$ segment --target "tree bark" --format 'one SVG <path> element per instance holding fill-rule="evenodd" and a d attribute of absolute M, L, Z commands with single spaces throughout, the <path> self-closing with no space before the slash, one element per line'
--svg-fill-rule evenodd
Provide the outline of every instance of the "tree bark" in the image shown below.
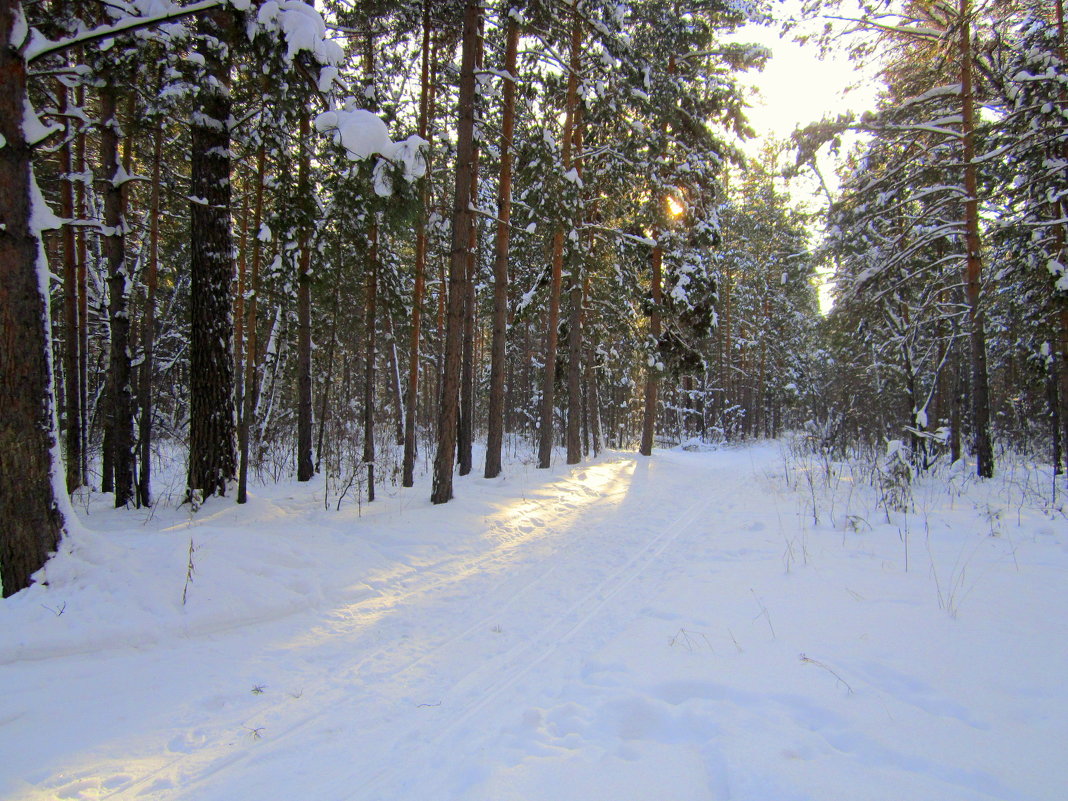
<path fill-rule="evenodd" d="M 520 25 L 510 16 L 507 20 L 503 85 L 502 132 L 500 151 L 500 175 L 498 189 L 498 215 L 495 248 L 494 273 L 494 297 L 486 462 L 484 476 L 493 479 L 501 473 L 505 407 L 505 381 L 506 361 L 510 231 L 513 143 L 515 117 L 516 67 Z"/>
<path fill-rule="evenodd" d="M 374 469 L 375 455 L 374 426 L 376 338 L 376 316 L 378 269 L 378 243 L 379 227 L 376 217 L 371 224 L 366 303 L 366 353 L 363 416 L 364 430 L 363 459 L 367 472 L 368 503 L 375 500 L 375 482 Z"/>
<path fill-rule="evenodd" d="M 191 501 L 198 492 L 203 497 L 225 494 L 226 484 L 235 477 L 234 422 L 231 298 L 232 266 L 230 155 L 229 121 L 231 117 L 229 43 L 233 40 L 234 18 L 229 10 L 213 9 L 199 17 L 197 51 L 203 58 L 206 78 L 195 95 L 191 129 L 191 235 L 190 430 L 188 494 Z"/>
<path fill-rule="evenodd" d="M 297 360 L 298 392 L 297 481 L 302 482 L 310 481 L 314 473 L 312 454 L 312 344 L 311 321 L 311 277 L 310 273 L 312 210 L 314 203 L 310 181 L 310 149 L 307 142 L 310 137 L 310 123 L 307 108 L 301 110 L 300 123 L 300 158 L 298 182 L 298 190 L 302 207 L 302 221 L 299 248 L 297 313 L 298 317 Z"/>
<path fill-rule="evenodd" d="M 475 289 L 478 269 L 478 220 L 476 214 L 471 214 L 469 224 L 466 270 L 464 289 L 463 343 L 462 352 L 460 413 L 457 446 L 459 475 L 464 476 L 470 474 L 473 464 L 473 446 L 475 407 L 474 377 L 476 356 L 475 351 L 475 323 L 477 314 Z M 471 203 L 477 203 L 478 191 L 479 149 L 476 143 L 473 154 L 471 176 Z"/>
<path fill-rule="evenodd" d="M 568 465 L 578 464 L 582 458 L 580 431 L 582 405 L 581 384 L 583 305 L 583 255 L 580 244 L 582 238 L 576 234 L 570 281 L 570 301 L 568 339 L 568 410 L 566 436 L 567 453 L 566 460 Z M 583 36 L 580 17 L 576 13 L 572 30 L 572 38 L 570 72 L 576 76 L 581 70 L 580 56 Z M 576 106 L 574 114 L 573 135 L 575 142 L 575 167 L 581 183 L 582 175 L 582 115 L 580 106 Z M 572 222 L 576 229 L 582 225 L 582 211 L 577 209 Z"/>
<path fill-rule="evenodd" d="M 261 142 L 257 155 L 255 199 L 253 217 L 253 237 L 249 296 L 246 302 L 246 354 L 244 366 L 245 372 L 243 406 L 238 435 L 240 448 L 240 470 L 236 503 L 242 504 L 247 502 L 247 478 L 249 462 L 249 440 L 250 428 L 256 408 L 259 385 L 258 376 L 258 355 L 257 324 L 259 277 L 262 255 L 262 242 L 259 235 L 263 216 L 266 160 L 265 147 Z"/>
<path fill-rule="evenodd" d="M 51 359 L 50 328 L 44 255 L 37 233 L 31 228 L 31 145 L 25 139 L 22 122 L 26 101 L 26 65 L 19 49 L 22 43 L 11 40 L 23 18 L 19 0 L 0 0 L 0 134 L 5 144 L 0 150 L 0 222 L 0 327 L 0 447 L 0 581 L 5 598 L 30 585 L 31 577 L 58 546 L 65 522 L 59 506 L 63 468 L 59 462 Z"/>
<path fill-rule="evenodd" d="M 434 468 L 433 487 L 431 498 L 433 503 L 445 503 L 453 497 L 452 482 L 456 443 L 465 279 L 467 260 L 466 248 L 471 223 L 470 196 L 474 149 L 473 135 L 474 127 L 475 69 L 480 12 L 479 0 L 465 0 L 458 107 L 457 156 L 453 211 L 452 242 L 448 280 L 449 292 L 444 365 L 438 425 L 439 436 Z"/>
<path fill-rule="evenodd" d="M 404 423 L 404 445 L 402 471 L 402 486 L 411 487 L 414 483 L 414 468 L 416 453 L 416 431 L 419 379 L 420 375 L 420 348 L 422 307 L 425 289 L 426 253 L 426 217 L 429 204 L 431 180 L 429 173 L 421 180 L 420 196 L 421 204 L 416 224 L 415 279 L 412 302 L 410 352 Z M 428 122 L 430 99 L 430 43 L 431 37 L 430 14 L 430 0 L 424 0 L 423 15 L 423 34 L 421 54 L 419 121 L 419 136 L 428 141 Z"/>
<path fill-rule="evenodd" d="M 981 253 L 974 141 L 974 107 L 969 0 L 960 0 L 960 29 L 959 52 L 961 67 L 962 142 L 964 169 L 965 205 L 965 243 L 967 252 L 965 274 L 965 282 L 970 328 L 969 333 L 971 356 L 971 384 L 973 447 L 977 460 L 977 474 L 981 477 L 993 477 L 994 463 L 990 427 L 990 407 L 985 335 L 985 316 L 981 303 Z"/>
<path fill-rule="evenodd" d="M 653 238 L 656 242 L 651 256 L 652 268 L 651 291 L 653 305 L 650 321 L 650 334 L 653 351 L 653 364 L 649 365 L 646 374 L 641 442 L 639 451 L 642 455 L 651 456 L 654 443 L 657 409 L 657 398 L 659 382 L 659 367 L 656 361 L 662 329 L 661 321 L 662 271 L 663 250 L 660 241 L 660 231 L 655 229 Z M 667 74 L 672 75 L 675 71 L 675 62 L 674 55 L 670 55 Z M 655 198 L 659 217 L 660 204 L 664 202 L 661 198 Z"/>
<path fill-rule="evenodd" d="M 639 452 L 645 456 L 651 456 L 654 443 L 659 377 L 658 379 L 658 365 L 654 363 L 647 368 L 644 398 L 642 433 Z M 653 361 L 656 361 L 657 346 L 662 332 L 660 311 L 662 296 L 662 249 L 659 243 L 653 248 L 651 260 L 652 266 L 651 292 L 652 296 L 652 312 L 650 318 L 650 338 L 653 349 Z"/>
<path fill-rule="evenodd" d="M 81 471 L 82 423 L 81 397 L 80 335 L 78 323 L 78 270 L 75 226 L 68 222 L 62 230 L 63 284 L 65 411 L 66 423 L 65 441 L 66 445 L 66 484 L 68 492 L 73 492 L 82 485 L 83 475 Z M 67 220 L 74 220 L 73 160 L 70 141 L 72 127 L 68 118 L 64 124 L 64 140 L 59 153 L 61 168 L 64 174 L 60 186 L 60 215 Z M 67 87 L 59 81 L 57 91 L 61 113 L 66 114 L 69 108 Z"/>
<path fill-rule="evenodd" d="M 104 230 L 104 251 L 108 269 L 110 347 L 107 407 L 110 431 L 114 502 L 115 508 L 124 507 L 134 499 L 133 408 L 130 343 L 129 291 L 125 239 L 125 223 L 123 213 L 123 184 L 120 179 L 119 147 L 121 130 L 118 118 L 116 89 L 108 77 L 100 93 L 100 161 L 103 178 Z"/>
<path fill-rule="evenodd" d="M 137 487 L 138 505 L 151 506 L 151 463 L 153 396 L 153 374 L 156 316 L 156 294 L 158 287 L 159 235 L 163 125 L 159 122 L 154 134 L 150 212 L 149 248 L 146 275 L 146 299 L 144 313 L 142 343 L 143 353 L 139 373 L 139 402 L 140 408 L 139 435 L 140 467 Z"/>
<path fill-rule="evenodd" d="M 559 314 L 564 250 L 564 230 L 560 227 L 555 233 L 553 244 L 548 318 L 546 329 L 546 345 L 539 428 L 539 468 L 546 469 L 550 468 L 554 434 L 554 411 L 555 369 L 558 341 Z M 571 158 L 576 111 L 578 103 L 578 72 L 576 68 L 570 68 L 565 103 L 565 117 L 562 141 L 562 160 L 565 173 L 571 169 Z M 581 24 L 577 14 L 573 22 L 570 47 L 569 64 L 574 65 L 578 63 L 577 49 L 581 44 Z"/>

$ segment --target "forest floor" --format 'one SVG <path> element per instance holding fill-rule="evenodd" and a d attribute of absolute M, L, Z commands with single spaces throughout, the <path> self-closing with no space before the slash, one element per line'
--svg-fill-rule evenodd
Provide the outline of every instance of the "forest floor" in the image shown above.
<path fill-rule="evenodd" d="M 1068 523 L 1061 500 L 1044 497 L 1040 473 L 1015 469 L 983 484 L 952 470 L 913 485 L 897 512 L 883 508 L 859 467 L 831 466 L 768 443 L 706 452 L 659 451 L 650 459 L 613 451 L 577 467 L 539 471 L 515 462 L 502 479 L 459 478 L 453 503 L 432 508 L 426 489 L 383 488 L 373 505 L 346 499 L 337 511 L 321 480 L 259 487 L 245 507 L 214 498 L 195 514 L 187 507 L 115 512 L 103 496 L 86 501 L 76 529 L 37 585 L 0 604 L 0 799 L 186 799 L 190 801 L 705 801 L 1063 799 L 1068 782 Z"/>

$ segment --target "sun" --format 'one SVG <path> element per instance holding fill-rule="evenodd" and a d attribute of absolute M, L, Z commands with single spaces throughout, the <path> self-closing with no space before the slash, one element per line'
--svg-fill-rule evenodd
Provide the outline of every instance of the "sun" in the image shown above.
<path fill-rule="evenodd" d="M 672 196 L 668 196 L 667 201 L 668 211 L 671 217 L 679 217 L 684 213 L 685 207 Z"/>

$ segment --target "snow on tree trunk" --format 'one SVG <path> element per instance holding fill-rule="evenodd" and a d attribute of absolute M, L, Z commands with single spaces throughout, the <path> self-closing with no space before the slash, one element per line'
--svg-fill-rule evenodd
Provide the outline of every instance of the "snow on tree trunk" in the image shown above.
<path fill-rule="evenodd" d="M 49 310 L 47 302 L 47 267 L 33 215 L 31 149 L 24 133 L 24 114 L 28 107 L 25 62 L 20 50 L 27 32 L 19 0 L 0 0 L 0 185 L 5 189 L 0 195 L 0 410 L 0 548 L 0 578 L 4 598 L 30 585 L 32 576 L 58 546 L 65 522 L 59 503 L 64 501 L 53 398 Z"/>

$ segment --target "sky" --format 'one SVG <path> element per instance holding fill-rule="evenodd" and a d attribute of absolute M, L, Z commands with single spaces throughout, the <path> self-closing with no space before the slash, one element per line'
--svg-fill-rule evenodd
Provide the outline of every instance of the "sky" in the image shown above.
<path fill-rule="evenodd" d="M 766 45 L 774 54 L 763 71 L 742 75 L 740 81 L 754 90 L 749 117 L 758 137 L 744 143 L 742 149 L 749 157 L 757 158 L 768 140 L 788 139 L 793 130 L 826 117 L 849 111 L 859 113 L 874 107 L 877 85 L 873 79 L 863 80 L 855 65 L 844 56 L 830 55 L 821 60 L 814 45 L 800 46 L 789 37 L 781 38 L 776 27 L 748 25 L 731 39 Z M 811 210 L 821 208 L 826 203 L 813 176 L 803 175 L 790 182 L 787 188 L 794 202 Z M 838 160 L 824 149 L 819 158 L 821 173 L 833 190 L 837 185 L 836 171 Z M 821 307 L 825 313 L 831 306 L 830 286 L 820 285 Z M 845 153 L 853 140 L 847 135 L 843 149 Z"/>

